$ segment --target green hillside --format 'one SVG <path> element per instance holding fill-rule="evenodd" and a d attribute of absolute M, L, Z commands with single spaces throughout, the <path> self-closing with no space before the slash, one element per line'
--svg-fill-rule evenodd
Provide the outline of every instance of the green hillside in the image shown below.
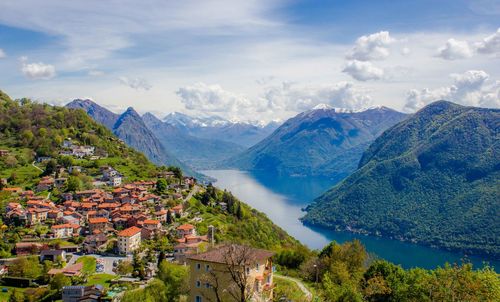
<path fill-rule="evenodd" d="M 427 106 L 408 119 L 396 125 L 381 135 L 364 153 L 357 171 L 315 201 L 308 209 L 304 223 L 335 229 L 345 229 L 397 238 L 445 248 L 462 250 L 468 253 L 479 253 L 488 254 L 496 258 L 500 257 L 500 154 L 500 110 L 460 106 L 446 101 L 440 101 Z"/>

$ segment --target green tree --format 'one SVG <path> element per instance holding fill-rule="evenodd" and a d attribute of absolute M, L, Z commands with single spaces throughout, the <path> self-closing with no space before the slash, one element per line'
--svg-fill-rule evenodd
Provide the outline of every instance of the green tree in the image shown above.
<path fill-rule="evenodd" d="M 38 278 L 42 274 L 43 270 L 42 265 L 38 262 L 38 257 L 34 256 L 32 257 L 28 257 L 16 258 L 9 267 L 9 276 L 22 277 L 34 279 Z"/>
<path fill-rule="evenodd" d="M 145 266 L 144 262 L 140 255 L 139 255 L 138 251 L 134 251 L 133 255 L 132 264 L 133 269 L 132 276 L 135 277 L 142 279 L 144 279 L 146 275 Z"/>
<path fill-rule="evenodd" d="M 188 284 L 188 268 L 184 266 L 171 263 L 165 260 L 160 263 L 158 271 L 157 276 L 165 285 L 168 298 L 167 301 L 176 301 L 178 297 L 182 294 L 186 293 L 189 287 Z"/>
<path fill-rule="evenodd" d="M 49 283 L 50 287 L 52 290 L 56 290 L 59 292 L 64 286 L 68 286 L 71 285 L 71 279 L 63 274 L 61 273 L 57 273 L 59 274 L 54 275 L 50 281 Z"/>
<path fill-rule="evenodd" d="M 157 180 L 156 185 L 156 190 L 158 194 L 164 194 L 166 192 L 168 185 L 166 180 L 162 178 L 161 178 Z"/>
<path fill-rule="evenodd" d="M 116 273 L 120 275 L 130 275 L 134 271 L 134 267 L 133 267 L 131 262 L 129 261 L 122 261 L 117 265 L 116 269 Z"/>
<path fill-rule="evenodd" d="M 70 176 L 67 181 L 65 191 L 69 192 L 73 192 L 81 190 L 82 184 L 81 180 L 76 176 Z"/>

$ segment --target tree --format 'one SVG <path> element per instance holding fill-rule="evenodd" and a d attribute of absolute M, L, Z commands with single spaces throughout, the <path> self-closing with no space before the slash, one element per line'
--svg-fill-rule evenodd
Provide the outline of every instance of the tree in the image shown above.
<path fill-rule="evenodd" d="M 122 261 L 117 265 L 116 269 L 116 273 L 120 275 L 131 275 L 134 270 L 134 268 L 131 262 L 129 261 Z"/>
<path fill-rule="evenodd" d="M 177 265 L 164 260 L 160 263 L 158 271 L 157 276 L 166 286 L 166 292 L 168 297 L 167 301 L 176 301 L 178 297 L 182 294 L 187 293 L 189 287 L 188 280 L 188 270 L 187 266 Z"/>
<path fill-rule="evenodd" d="M 70 176 L 67 181 L 66 185 L 66 189 L 65 191 L 69 192 L 73 192 L 81 190 L 82 184 L 81 180 L 76 176 Z"/>
<path fill-rule="evenodd" d="M 167 224 L 169 224 L 173 223 L 173 221 L 172 212 L 169 210 L 171 209 L 167 210 L 167 215 L 166 220 Z"/>
<path fill-rule="evenodd" d="M 34 256 L 35 257 L 28 257 L 16 258 L 9 267 L 9 275 L 16 277 L 23 277 L 33 279 L 37 278 L 41 275 L 43 271 L 43 266 L 38 262 L 38 257 Z"/>
<path fill-rule="evenodd" d="M 133 256 L 132 265 L 133 269 L 132 276 L 135 277 L 142 279 L 144 279 L 146 275 L 145 266 L 143 259 L 142 259 L 137 251 L 134 251 Z"/>
<path fill-rule="evenodd" d="M 4 161 L 6 166 L 9 168 L 11 168 L 15 167 L 18 163 L 17 158 L 11 155 L 9 156 L 7 156 Z"/>
<path fill-rule="evenodd" d="M 57 162 L 54 160 L 52 159 L 48 161 L 46 165 L 45 170 L 42 174 L 43 176 L 52 175 L 55 171 L 56 173 L 57 166 Z"/>
<path fill-rule="evenodd" d="M 156 190 L 158 194 L 162 194 L 166 192 L 168 185 L 166 180 L 162 178 L 161 178 L 157 180 L 156 185 Z"/>
<path fill-rule="evenodd" d="M 71 279 L 63 274 L 61 273 L 55 274 L 52 278 L 49 283 L 52 290 L 56 290 L 59 292 L 64 286 L 68 286 L 71 285 Z"/>
<path fill-rule="evenodd" d="M 242 207 L 240 202 L 237 203 L 236 214 L 236 216 L 240 221 L 243 217 L 243 212 Z"/>

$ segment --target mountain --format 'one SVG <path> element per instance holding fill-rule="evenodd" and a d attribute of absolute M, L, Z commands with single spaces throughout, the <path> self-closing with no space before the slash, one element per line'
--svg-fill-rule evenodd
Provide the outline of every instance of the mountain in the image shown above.
<path fill-rule="evenodd" d="M 151 131 L 147 127 L 139 114 L 131 107 L 126 110 L 123 114 L 119 115 L 112 112 L 90 100 L 85 100 L 77 99 L 65 105 L 67 108 L 76 109 L 82 109 L 96 121 L 110 129 L 117 136 L 130 146 L 142 152 L 154 163 L 158 165 L 177 166 L 181 168 L 185 173 L 203 179 L 202 175 L 194 171 L 188 166 L 180 161 L 168 151 L 165 148 Z"/>
<path fill-rule="evenodd" d="M 252 123 L 248 122 L 240 122 L 230 121 L 219 116 L 201 117 L 197 118 L 178 112 L 173 112 L 164 117 L 163 121 L 178 128 L 187 134 L 196 137 L 207 139 L 215 139 L 233 143 L 247 148 L 257 143 L 272 133 L 279 125 L 276 121 L 266 124 L 256 122 Z"/>
<path fill-rule="evenodd" d="M 151 113 L 147 113 L 142 116 L 143 121 L 159 140 L 172 154 L 196 169 L 212 169 L 215 163 L 239 153 L 245 149 L 242 146 L 229 142 L 221 140 L 195 137 L 188 134 L 184 131 L 178 128 L 182 126 L 178 124 L 174 125 L 161 121 Z"/>
<path fill-rule="evenodd" d="M 114 113 L 103 107 L 88 99 L 76 99 L 66 105 L 67 108 L 78 109 L 83 109 L 88 114 L 96 121 L 104 125 L 109 129 L 113 129 L 114 126 L 120 115 Z"/>
<path fill-rule="evenodd" d="M 334 229 L 346 229 L 392 237 L 450 249 L 457 249 L 471 253 L 482 253 L 500 257 L 500 155 L 500 110 L 460 106 L 446 101 L 438 101 L 424 108 L 406 120 L 399 123 L 385 132 L 373 142 L 363 155 L 357 170 L 343 181 L 318 198 L 307 208 L 308 212 L 303 221 L 308 224 Z"/>
<path fill-rule="evenodd" d="M 313 109 L 302 113 L 288 120 L 264 140 L 244 152 L 226 161 L 225 166 L 248 170 L 260 170 L 272 173 L 288 175 L 303 175 L 326 176 L 339 180 L 348 175 L 355 170 L 363 152 L 373 140 L 385 130 L 405 118 L 404 114 L 385 107 L 372 108 L 359 112 L 325 106 L 318 106 Z"/>

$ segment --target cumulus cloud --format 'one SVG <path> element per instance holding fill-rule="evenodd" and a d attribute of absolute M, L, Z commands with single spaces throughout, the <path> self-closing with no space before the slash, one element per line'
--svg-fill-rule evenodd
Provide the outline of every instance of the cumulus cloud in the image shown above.
<path fill-rule="evenodd" d="M 0 48 L 0 59 L 7 57 L 6 56 L 6 54 L 3 49 Z"/>
<path fill-rule="evenodd" d="M 148 90 L 152 88 L 152 86 L 146 79 L 138 77 L 134 78 L 130 78 L 123 76 L 119 78 L 120 83 L 133 89 L 140 90 Z"/>
<path fill-rule="evenodd" d="M 220 85 L 209 85 L 200 82 L 193 85 L 179 88 L 176 93 L 180 98 L 186 109 L 193 110 L 211 112 L 236 112 L 250 108 L 256 105 L 243 95 L 234 93 L 223 89 Z"/>
<path fill-rule="evenodd" d="M 351 51 L 346 58 L 361 61 L 382 60 L 388 57 L 389 53 L 388 46 L 397 40 L 391 37 L 388 31 L 382 31 L 366 36 L 362 36 L 358 38 L 355 45 Z"/>
<path fill-rule="evenodd" d="M 364 91 L 356 87 L 351 83 L 347 82 L 341 82 L 330 85 L 314 86 L 308 86 L 298 85 L 291 83 L 284 83 L 281 85 L 268 88 L 262 97 L 267 103 L 267 107 L 272 110 L 284 110 L 298 112 L 308 110 L 319 104 L 325 103 L 334 107 L 338 107 L 352 109 L 358 109 L 366 107 L 372 104 L 370 96 Z"/>
<path fill-rule="evenodd" d="M 21 60 L 22 66 L 21 70 L 25 77 L 32 79 L 43 79 L 45 80 L 50 79 L 56 76 L 56 70 L 54 66 L 49 64 L 45 64 L 41 62 L 35 63 L 28 63 L 28 57 L 22 57 Z"/>
<path fill-rule="evenodd" d="M 463 41 L 452 39 L 447 40 L 446 44 L 438 49 L 438 53 L 437 56 L 447 60 L 454 60 L 458 59 L 469 58 L 473 56 L 474 52 L 472 48 L 467 41 Z"/>
<path fill-rule="evenodd" d="M 432 102 L 443 99 L 465 105 L 487 107 L 495 108 L 500 107 L 500 82 L 498 81 L 492 84 L 488 84 L 489 75 L 485 72 L 481 70 L 470 70 L 460 74 L 451 74 L 450 77 L 454 80 L 452 85 L 435 89 L 424 88 L 420 90 L 412 89 L 407 94 L 405 110 L 411 112 L 419 109 Z"/>
<path fill-rule="evenodd" d="M 384 70 L 375 66 L 370 62 L 366 62 L 355 60 L 347 62 L 345 68 L 341 71 L 348 74 L 355 79 L 360 81 L 377 80 L 383 78 L 384 74 Z"/>
<path fill-rule="evenodd" d="M 500 27 L 495 33 L 483 39 L 483 41 L 476 43 L 477 49 L 479 53 L 489 54 L 493 54 L 497 56 L 497 57 L 500 56 Z"/>

